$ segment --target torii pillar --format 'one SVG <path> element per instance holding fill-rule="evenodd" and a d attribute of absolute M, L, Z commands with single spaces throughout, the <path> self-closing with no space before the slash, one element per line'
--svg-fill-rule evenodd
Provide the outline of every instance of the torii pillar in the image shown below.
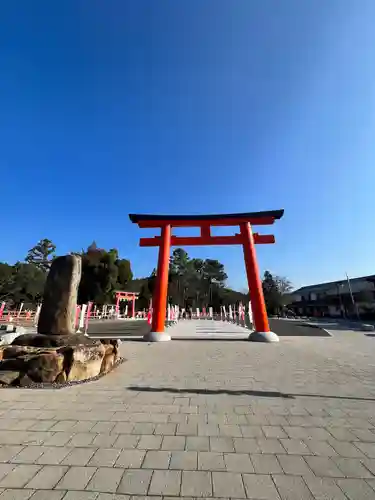
<path fill-rule="evenodd" d="M 151 238 L 141 238 L 140 246 L 148 247 L 159 246 L 158 265 L 153 300 L 153 314 L 151 332 L 144 338 L 149 341 L 166 341 L 171 339 L 170 335 L 165 332 L 169 263 L 171 246 L 210 245 L 242 245 L 249 288 L 249 293 L 252 306 L 255 330 L 249 334 L 249 341 L 279 342 L 278 336 L 270 330 L 261 280 L 256 257 L 255 244 L 262 244 L 275 243 L 274 235 L 260 235 L 252 231 L 252 225 L 267 225 L 272 224 L 283 216 L 284 210 L 269 211 L 236 214 L 185 216 L 146 215 L 130 214 L 130 220 L 141 228 L 160 228 L 161 235 Z M 172 227 L 199 227 L 201 232 L 200 237 L 178 237 L 172 235 Z M 211 228 L 217 226 L 237 226 L 241 231 L 233 236 L 211 236 Z"/>

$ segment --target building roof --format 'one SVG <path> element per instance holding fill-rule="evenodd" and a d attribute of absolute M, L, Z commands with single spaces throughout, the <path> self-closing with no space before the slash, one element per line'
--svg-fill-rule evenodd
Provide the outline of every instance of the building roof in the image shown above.
<path fill-rule="evenodd" d="M 305 286 L 295 290 L 295 291 L 291 292 L 291 295 L 315 292 L 316 291 L 324 291 L 325 289 L 329 289 L 334 286 L 338 286 L 348 283 L 346 279 L 341 280 L 316 284 L 312 285 Z M 369 275 L 367 276 L 358 277 L 354 278 L 350 278 L 350 283 L 354 283 L 362 281 L 375 281 L 375 275 Z"/>
<path fill-rule="evenodd" d="M 228 219 L 259 219 L 266 218 L 281 219 L 284 213 L 284 208 L 279 210 L 265 211 L 255 212 L 228 214 L 194 215 L 175 215 L 139 214 L 129 214 L 130 222 L 136 223 L 148 221 L 167 221 L 171 220 L 176 221 L 198 221 Z"/>

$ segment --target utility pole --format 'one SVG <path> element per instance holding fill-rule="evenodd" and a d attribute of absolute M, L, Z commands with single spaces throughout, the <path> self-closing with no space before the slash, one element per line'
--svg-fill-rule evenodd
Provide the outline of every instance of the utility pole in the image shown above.
<path fill-rule="evenodd" d="M 360 320 L 359 309 L 358 311 L 358 306 L 355 301 L 354 298 L 352 291 L 350 280 L 347 273 L 345 273 L 346 275 L 347 280 L 350 294 L 352 303 L 355 310 L 356 311 L 357 319 Z"/>

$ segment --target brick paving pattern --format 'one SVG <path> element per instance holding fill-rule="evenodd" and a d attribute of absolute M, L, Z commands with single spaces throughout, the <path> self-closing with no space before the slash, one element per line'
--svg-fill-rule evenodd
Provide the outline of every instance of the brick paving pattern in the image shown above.
<path fill-rule="evenodd" d="M 193 498 L 275 500 L 358 500 L 375 498 L 375 339 L 360 332 L 336 331 L 331 338 L 282 338 L 279 344 L 260 344 L 237 341 L 176 341 L 160 344 L 124 341 L 121 352 L 128 360 L 114 372 L 98 381 L 57 390 L 0 389 L 0 500 L 104 500 Z"/>

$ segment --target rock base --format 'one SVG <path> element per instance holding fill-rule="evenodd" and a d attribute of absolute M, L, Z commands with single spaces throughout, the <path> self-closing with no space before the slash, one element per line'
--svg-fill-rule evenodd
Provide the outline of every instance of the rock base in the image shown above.
<path fill-rule="evenodd" d="M 35 334 L 37 335 L 22 335 L 14 340 L 11 345 L 0 346 L 0 386 L 21 387 L 35 386 L 35 384 L 67 384 L 74 382 L 86 381 L 107 373 L 119 362 L 119 340 L 94 340 L 82 335 L 66 335 L 60 336 Z"/>

